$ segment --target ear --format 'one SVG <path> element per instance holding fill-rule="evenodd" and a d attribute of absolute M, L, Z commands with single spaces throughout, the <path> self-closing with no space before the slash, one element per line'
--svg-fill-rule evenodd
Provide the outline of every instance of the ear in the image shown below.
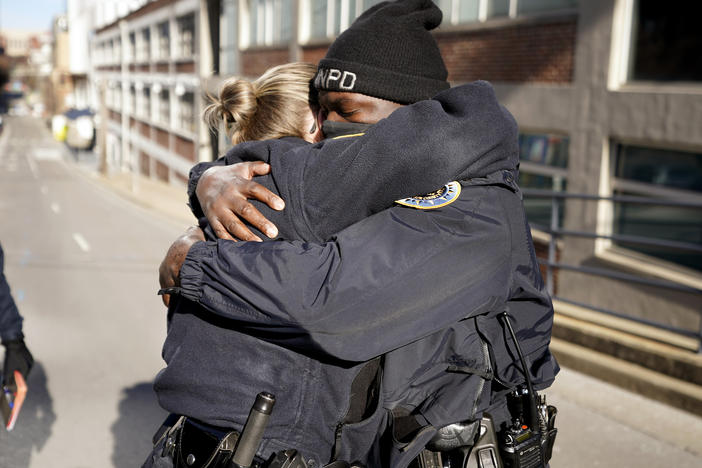
<path fill-rule="evenodd" d="M 304 136 L 304 140 L 313 143 L 320 141 L 324 138 L 321 128 L 322 121 L 320 120 L 321 116 L 321 112 L 318 111 L 317 113 L 310 112 L 309 116 L 306 120 L 307 127 Z"/>

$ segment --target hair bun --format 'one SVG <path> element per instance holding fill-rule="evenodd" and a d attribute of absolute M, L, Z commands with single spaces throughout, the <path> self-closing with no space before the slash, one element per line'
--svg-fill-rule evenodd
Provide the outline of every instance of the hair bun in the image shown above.
<path fill-rule="evenodd" d="M 256 112 L 257 104 L 254 84 L 246 80 L 238 78 L 231 78 L 224 81 L 220 87 L 219 98 L 210 97 L 212 103 L 206 107 L 203 113 L 203 119 L 207 125 L 212 129 L 218 129 L 221 123 L 231 129 L 231 133 L 235 134 L 245 129 Z"/>

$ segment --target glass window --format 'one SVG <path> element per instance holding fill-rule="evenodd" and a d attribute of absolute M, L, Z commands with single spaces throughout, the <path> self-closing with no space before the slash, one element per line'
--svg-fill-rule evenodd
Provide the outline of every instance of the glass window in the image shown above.
<path fill-rule="evenodd" d="M 193 13 L 177 18 L 178 30 L 178 55 L 182 58 L 192 58 L 195 52 L 195 18 Z"/>
<path fill-rule="evenodd" d="M 180 128 L 189 132 L 194 133 L 196 129 L 196 122 L 194 108 L 195 110 L 194 97 L 194 92 L 185 92 L 179 99 L 179 128 Z"/>
<path fill-rule="evenodd" d="M 702 35 L 699 30 L 699 19 L 702 12 L 702 3 L 687 1 L 684 8 L 676 8 L 665 2 L 650 0 L 638 0 L 638 7 L 634 17 L 634 33 L 632 39 L 632 79 L 646 81 L 702 81 L 702 61 L 699 56 L 702 49 Z"/>
<path fill-rule="evenodd" d="M 132 31 L 129 35 L 129 46 L 126 56 L 127 54 L 127 59 L 130 63 L 131 62 L 135 60 L 136 52 L 136 33 Z"/>
<path fill-rule="evenodd" d="M 150 28 L 144 28 L 141 32 L 141 40 L 139 46 L 139 50 L 137 54 L 137 60 L 141 62 L 146 62 L 150 60 L 150 50 L 151 46 L 150 37 Z"/>
<path fill-rule="evenodd" d="M 638 146 L 618 144 L 616 148 L 616 162 L 615 177 L 622 179 L 654 185 L 692 191 L 702 193 L 702 154 L 682 151 L 657 149 Z"/>
<path fill-rule="evenodd" d="M 310 0 L 311 29 L 310 34 L 310 38 L 324 38 L 336 36 L 349 27 L 358 16 L 366 9 L 381 2 L 378 0 Z"/>
<path fill-rule="evenodd" d="M 159 93 L 158 108 L 158 121 L 165 125 L 170 125 L 170 101 L 169 90 L 164 89 Z"/>
<path fill-rule="evenodd" d="M 561 135 L 549 134 L 531 134 L 525 133 L 519 135 L 520 159 L 521 165 L 520 169 L 519 184 L 522 188 L 540 189 L 560 192 L 566 190 L 569 143 L 569 137 Z M 533 226 L 550 227 L 551 223 L 552 201 L 547 198 L 530 198 L 526 196 L 524 203 L 528 220 Z M 562 226 L 565 210 L 564 200 L 558 200 L 559 214 L 559 226 Z"/>
<path fill-rule="evenodd" d="M 163 22 L 158 24 L 157 28 L 158 32 L 158 58 L 161 60 L 167 60 L 170 56 L 170 37 L 169 24 L 167 20 Z"/>
<path fill-rule="evenodd" d="M 562 168 L 567 168 L 568 164 L 568 155 L 569 137 L 550 134 L 519 134 L 520 156 L 520 160 L 545 165 Z"/>
<path fill-rule="evenodd" d="M 458 3 L 458 22 L 474 22 L 479 20 L 479 6 L 480 0 L 463 0 Z"/>
<path fill-rule="evenodd" d="M 524 205 L 528 221 L 532 227 L 550 228 L 553 205 L 552 199 L 548 198 L 530 198 L 527 196 L 524 200 Z M 567 183 L 565 178 L 535 174 L 523 171 L 520 171 L 519 182 L 520 187 L 525 188 L 545 190 L 561 192 L 567 190 Z M 563 226 L 565 210 L 565 199 L 556 199 L 559 214 L 558 225 Z"/>
<path fill-rule="evenodd" d="M 238 29 L 238 14 L 239 12 L 237 0 L 229 0 L 223 2 L 222 14 L 220 18 L 220 74 L 226 75 L 231 74 L 236 74 L 238 71 L 238 37 L 237 33 Z"/>
<path fill-rule="evenodd" d="M 327 22 L 328 0 L 310 0 L 312 19 L 311 24 L 311 38 L 323 38 L 328 36 L 327 31 Z"/>
<path fill-rule="evenodd" d="M 488 2 L 487 11 L 487 16 L 488 18 L 504 16 L 508 16 L 510 8 L 510 0 L 492 0 Z"/>
<path fill-rule="evenodd" d="M 614 144 L 613 148 L 614 156 L 614 194 L 619 195 L 632 195 L 658 198 L 702 200 L 702 154 L 673 150 L 668 150 L 621 144 Z M 615 203 L 613 229 L 615 233 L 702 244 L 702 210 L 697 208 Z M 702 271 L 702 254 L 694 254 L 665 247 L 643 246 L 619 241 L 615 243 L 626 248 Z"/>
<path fill-rule="evenodd" d="M 150 117 L 151 109 L 151 95 L 149 87 L 144 87 L 142 91 L 142 98 L 139 113 L 140 116 L 147 119 Z"/>
<path fill-rule="evenodd" d="M 252 46 L 259 46 L 281 44 L 286 43 L 292 39 L 293 2 L 286 0 L 249 0 L 249 28 L 250 32 L 249 43 Z"/>
<path fill-rule="evenodd" d="M 128 111 L 133 114 L 137 113 L 136 94 L 136 90 L 134 85 L 131 85 L 129 89 L 129 94 Z"/>
<path fill-rule="evenodd" d="M 552 10 L 556 10 L 577 7 L 577 0 L 518 0 L 517 5 L 517 14 L 538 13 Z"/>

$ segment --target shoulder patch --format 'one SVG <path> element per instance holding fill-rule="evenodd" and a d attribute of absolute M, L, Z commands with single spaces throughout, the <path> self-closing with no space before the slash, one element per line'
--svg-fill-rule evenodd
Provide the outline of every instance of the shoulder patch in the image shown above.
<path fill-rule="evenodd" d="M 452 181 L 437 191 L 421 196 L 417 196 L 394 201 L 398 204 L 418 209 L 436 209 L 450 204 L 458 198 L 461 192 L 461 186 L 458 182 Z"/>

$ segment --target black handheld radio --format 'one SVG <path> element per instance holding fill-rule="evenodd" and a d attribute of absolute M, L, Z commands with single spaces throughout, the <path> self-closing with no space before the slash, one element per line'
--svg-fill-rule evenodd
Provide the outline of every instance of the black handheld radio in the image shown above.
<path fill-rule="evenodd" d="M 557 431 L 554 426 L 555 422 L 556 407 L 546 405 L 545 398 L 541 397 L 537 403 L 537 395 L 533 388 L 528 367 L 506 311 L 499 315 L 507 328 L 514 342 L 525 375 L 526 389 L 516 390 L 508 395 L 508 407 L 514 418 L 511 426 L 502 431 L 500 449 L 502 460 L 506 468 L 544 468 L 550 458 Z"/>

